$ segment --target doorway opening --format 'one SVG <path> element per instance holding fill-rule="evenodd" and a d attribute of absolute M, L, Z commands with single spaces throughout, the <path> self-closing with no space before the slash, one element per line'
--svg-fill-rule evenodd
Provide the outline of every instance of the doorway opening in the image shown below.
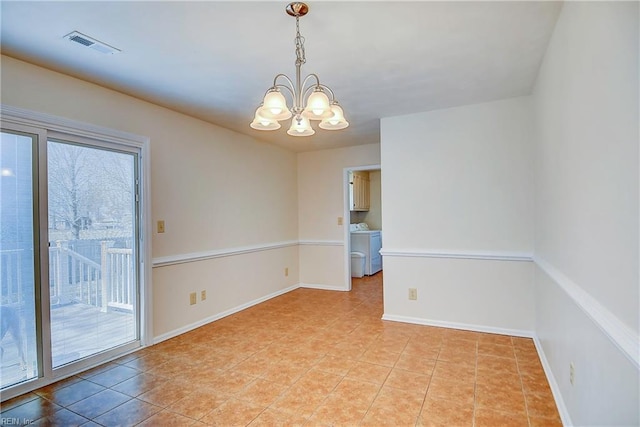
<path fill-rule="evenodd" d="M 380 278 L 382 274 L 382 257 L 379 252 L 382 246 L 382 209 L 381 188 L 382 178 L 380 165 L 370 165 L 355 167 L 345 168 L 343 177 L 344 189 L 344 213 L 345 223 L 344 232 L 346 273 L 345 277 L 346 289 L 351 290 L 354 279 Z"/>

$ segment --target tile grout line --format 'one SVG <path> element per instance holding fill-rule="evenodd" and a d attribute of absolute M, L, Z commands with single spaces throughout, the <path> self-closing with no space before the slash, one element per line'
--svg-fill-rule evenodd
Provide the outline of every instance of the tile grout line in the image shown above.
<path fill-rule="evenodd" d="M 527 394 L 525 390 L 523 381 L 522 380 L 522 373 L 520 369 L 520 365 L 517 354 L 515 351 L 515 344 L 514 347 L 514 355 L 516 363 L 516 367 L 518 372 L 518 376 L 521 387 L 523 397 L 525 406 L 525 411 L 527 418 L 528 425 L 531 427 L 531 417 L 529 412 Z M 512 339 L 512 344 L 513 342 L 513 337 Z"/>
<path fill-rule="evenodd" d="M 436 356 L 434 366 L 429 377 L 429 383 L 425 392 L 425 395 L 419 412 L 416 421 L 415 425 L 417 426 L 422 415 L 427 398 L 429 391 L 431 387 L 434 374 L 437 364 L 442 346 L 442 341 L 441 339 L 440 344 L 438 349 L 438 353 Z"/>

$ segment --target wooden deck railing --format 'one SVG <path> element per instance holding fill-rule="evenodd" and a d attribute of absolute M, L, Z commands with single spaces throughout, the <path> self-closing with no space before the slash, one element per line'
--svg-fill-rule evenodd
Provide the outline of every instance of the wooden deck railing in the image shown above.
<path fill-rule="evenodd" d="M 96 262 L 70 249 L 67 241 L 59 241 L 49 247 L 49 286 L 50 298 L 53 305 L 76 302 L 98 307 L 105 312 L 111 309 L 134 311 L 136 284 L 133 249 L 110 248 L 107 241 L 101 242 L 101 263 Z M 22 272 L 22 250 L 0 250 L 0 276 L 2 280 L 1 301 L 2 305 L 22 302 L 24 295 Z"/>
<path fill-rule="evenodd" d="M 135 302 L 136 279 L 134 275 L 133 250 L 124 248 L 107 248 L 107 242 L 102 242 L 101 259 L 101 263 L 103 282 L 103 307 L 111 307 L 131 311 Z"/>
<path fill-rule="evenodd" d="M 57 299 L 61 302 L 71 300 L 89 305 L 98 306 L 102 305 L 102 300 L 100 296 L 102 279 L 101 269 L 101 265 L 68 248 L 68 242 L 57 241 L 55 246 L 50 247 L 49 255 L 50 277 L 50 297 L 52 300 Z"/>

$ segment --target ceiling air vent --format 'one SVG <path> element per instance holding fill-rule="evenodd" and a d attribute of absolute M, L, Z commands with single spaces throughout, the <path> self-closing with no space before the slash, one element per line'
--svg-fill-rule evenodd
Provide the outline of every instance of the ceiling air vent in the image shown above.
<path fill-rule="evenodd" d="M 108 45 L 95 39 L 81 33 L 75 31 L 63 37 L 70 41 L 92 49 L 104 54 L 111 54 L 120 53 L 121 50 Z"/>

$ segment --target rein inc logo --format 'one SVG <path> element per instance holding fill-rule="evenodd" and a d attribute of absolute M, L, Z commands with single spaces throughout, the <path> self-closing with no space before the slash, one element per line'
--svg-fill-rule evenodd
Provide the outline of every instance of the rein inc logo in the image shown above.
<path fill-rule="evenodd" d="M 0 425 L 3 426 L 13 425 L 18 426 L 30 425 L 34 423 L 33 419 L 24 418 L 12 417 L 1 417 L 0 420 Z"/>

